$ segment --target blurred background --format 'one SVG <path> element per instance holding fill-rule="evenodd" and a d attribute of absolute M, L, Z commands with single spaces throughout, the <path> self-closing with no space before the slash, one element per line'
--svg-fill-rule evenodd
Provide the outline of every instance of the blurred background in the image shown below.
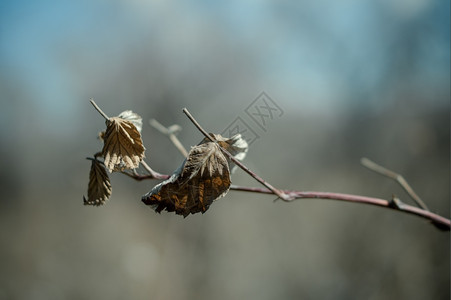
<path fill-rule="evenodd" d="M 104 129 L 104 120 L 88 102 L 91 96 L 110 117 L 130 108 L 144 118 L 143 138 L 148 162 L 158 172 L 170 174 L 184 161 L 171 142 L 146 123 L 152 117 L 167 126 L 178 123 L 184 130 L 178 135 L 187 148 L 198 143 L 202 137 L 180 110 L 186 106 L 208 131 L 220 133 L 239 116 L 259 136 L 252 144 L 244 163 L 278 188 L 349 193 L 389 199 L 393 193 L 408 203 L 412 202 L 397 184 L 362 167 L 358 162 L 363 155 L 402 174 L 433 211 L 450 218 L 450 146 L 449 106 L 450 102 L 450 2 L 437 0 L 319 1 L 153 1 L 140 0 L 18 1 L 0 3 L 0 136 L 1 140 L 0 265 L 0 299 L 450 299 L 450 236 L 420 218 L 376 207 L 325 200 L 300 200 L 294 203 L 272 202 L 275 198 L 232 191 L 212 205 L 206 214 L 183 217 L 168 213 L 157 214 L 139 200 L 157 181 L 136 182 L 120 174 L 111 174 L 113 193 L 109 202 L 100 208 L 83 206 L 82 195 L 86 195 L 90 162 L 84 159 L 102 149 L 96 133 Z M 284 112 L 267 121 L 263 130 L 246 113 L 246 109 L 263 90 Z M 233 184 L 259 186 L 239 169 L 232 177 Z"/>

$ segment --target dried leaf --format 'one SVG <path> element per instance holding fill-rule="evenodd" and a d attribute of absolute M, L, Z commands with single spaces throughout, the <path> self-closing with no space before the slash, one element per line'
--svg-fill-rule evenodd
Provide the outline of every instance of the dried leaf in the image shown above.
<path fill-rule="evenodd" d="M 135 113 L 130 110 L 128 110 L 121 112 L 117 117 L 131 122 L 133 123 L 140 134 L 142 131 L 142 117 Z M 102 131 L 98 133 L 98 138 L 103 141 L 104 141 L 105 131 Z"/>
<path fill-rule="evenodd" d="M 125 169 L 133 169 L 138 167 L 140 162 L 144 157 L 145 148 L 142 142 L 140 133 L 132 122 L 118 117 L 111 117 L 106 122 L 107 128 L 104 137 L 104 146 L 101 154 L 104 156 L 104 163 L 106 167 L 110 172 L 115 171 L 121 171 Z"/>
<path fill-rule="evenodd" d="M 237 134 L 229 138 L 225 138 L 218 134 L 209 133 L 218 143 L 219 145 L 233 155 L 235 159 L 242 160 L 244 159 L 248 150 L 248 143 L 242 138 L 241 134 Z M 236 167 L 234 163 L 226 156 L 232 174 L 235 171 Z M 200 144 L 210 142 L 209 138 L 204 138 Z"/>
<path fill-rule="evenodd" d="M 200 212 L 204 213 L 213 201 L 225 195 L 228 191 L 231 183 L 230 174 L 230 168 L 234 165 L 221 151 L 219 145 L 227 150 L 237 159 L 242 160 L 247 152 L 248 146 L 244 139 L 238 134 L 229 139 L 225 138 L 220 135 L 210 134 L 217 143 L 213 142 L 206 138 L 201 141 L 198 145 L 192 148 L 187 158 L 169 179 L 157 185 L 147 194 L 143 196 L 143 202 L 148 205 L 152 206 L 157 213 L 166 210 L 170 212 L 174 211 L 178 214 L 185 216 Z"/>
<path fill-rule="evenodd" d="M 83 197 L 85 205 L 92 205 L 96 206 L 103 205 L 109 198 L 111 194 L 112 189 L 108 175 L 104 166 L 102 163 L 93 159 L 89 176 L 88 195 L 88 199 Z"/>
<path fill-rule="evenodd" d="M 142 121 L 142 117 L 130 110 L 128 110 L 121 112 L 118 116 L 118 117 L 131 122 L 133 123 L 140 134 L 142 131 L 142 126 L 143 122 Z"/>
<path fill-rule="evenodd" d="M 165 209 L 169 212 L 175 211 L 175 213 L 185 217 L 190 214 L 207 211 L 211 203 L 218 198 L 223 196 L 228 192 L 231 183 L 229 167 L 229 163 L 217 144 L 213 142 L 209 142 L 205 141 L 192 148 L 187 158 L 168 180 L 164 181 L 153 188 L 150 192 L 143 196 L 142 200 L 147 205 L 152 206 L 156 212 L 160 212 Z"/>

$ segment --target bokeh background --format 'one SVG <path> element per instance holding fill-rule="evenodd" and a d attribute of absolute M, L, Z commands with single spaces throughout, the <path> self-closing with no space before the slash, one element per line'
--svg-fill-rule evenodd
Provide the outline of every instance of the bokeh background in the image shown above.
<path fill-rule="evenodd" d="M 212 205 L 208 213 L 184 218 L 168 213 L 156 214 L 139 199 L 158 182 L 137 182 L 120 174 L 112 174 L 113 194 L 108 204 L 99 208 L 83 206 L 82 195 L 86 195 L 90 162 L 84 159 L 102 148 L 96 136 L 104 127 L 104 120 L 87 101 L 92 96 L 108 115 L 113 116 L 128 108 L 141 114 L 145 121 L 143 135 L 148 163 L 159 172 L 171 174 L 184 159 L 167 139 L 146 123 L 152 117 L 165 125 L 178 124 L 184 127 L 179 139 L 189 148 L 203 138 L 180 111 L 186 106 L 209 131 L 220 132 L 239 116 L 261 137 L 252 144 L 245 163 L 268 181 L 280 188 L 352 193 L 389 199 L 393 193 L 410 204 L 408 196 L 393 182 L 361 167 L 358 160 L 364 156 L 403 174 L 433 211 L 450 218 L 450 146 L 449 111 L 450 97 L 450 2 L 441 0 L 313 1 L 162 1 L 128 0 L 33 1 L 15 0 L 0 3 L 0 155 L 0 299 L 450 299 L 450 234 L 441 232 L 420 218 L 376 207 L 325 200 L 303 200 L 293 203 L 273 202 L 274 197 L 232 192 Z M 264 90 L 284 111 L 283 115 L 268 122 L 264 132 L 244 113 L 247 106 Z M 259 186 L 239 169 L 232 179 L 235 184 Z"/>

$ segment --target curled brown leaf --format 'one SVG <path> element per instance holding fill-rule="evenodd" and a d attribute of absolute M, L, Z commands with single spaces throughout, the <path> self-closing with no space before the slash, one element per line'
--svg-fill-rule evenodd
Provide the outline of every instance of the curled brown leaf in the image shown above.
<path fill-rule="evenodd" d="M 103 164 L 95 159 L 92 160 L 91 169 L 89 175 L 88 196 L 87 200 L 84 196 L 83 199 L 85 205 L 92 205 L 97 206 L 102 205 L 108 200 L 111 195 L 112 189 L 110 182 L 109 177 Z"/>
<path fill-rule="evenodd" d="M 243 144 L 237 141 L 242 137 L 237 135 L 234 139 L 228 139 L 224 138 L 219 135 L 213 135 L 217 143 L 206 139 L 202 140 L 198 145 L 193 147 L 189 153 L 187 158 L 168 180 L 164 181 L 153 188 L 150 192 L 143 196 L 142 200 L 146 205 L 150 205 L 157 213 L 166 210 L 181 215 L 185 217 L 190 214 L 207 211 L 212 202 L 217 199 L 226 195 L 231 185 L 230 170 L 230 163 L 221 150 L 219 145 L 225 148 L 235 156 L 247 151 L 247 144 Z"/>

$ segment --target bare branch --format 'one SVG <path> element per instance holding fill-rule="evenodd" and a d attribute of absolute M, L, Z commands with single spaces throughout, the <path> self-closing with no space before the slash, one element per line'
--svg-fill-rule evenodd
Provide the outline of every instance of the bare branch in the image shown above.
<path fill-rule="evenodd" d="M 130 177 L 135 180 L 139 181 L 146 180 L 153 180 L 155 179 L 160 180 L 158 179 L 164 180 L 168 179 L 170 176 L 157 173 L 159 175 L 155 176 L 151 174 L 147 175 L 142 175 L 138 174 L 134 169 L 134 172 L 130 173 L 129 171 L 121 171 L 121 173 Z"/>
<path fill-rule="evenodd" d="M 222 152 L 226 155 L 239 167 L 248 174 L 270 190 L 276 195 L 280 198 L 285 201 L 290 201 L 294 199 L 288 195 L 274 187 L 248 168 L 238 160 L 231 154 L 226 150 L 220 146 L 219 146 Z M 215 141 L 200 125 L 189 112 L 185 107 L 183 111 L 191 121 L 205 137 L 209 139 L 210 141 L 215 142 Z"/>
<path fill-rule="evenodd" d="M 411 187 L 403 177 L 403 176 L 392 171 L 382 166 L 375 163 L 367 158 L 362 158 L 361 161 L 362 165 L 371 170 L 377 173 L 397 181 L 400 185 L 409 195 L 416 203 L 420 207 L 425 210 L 430 210 L 427 206 L 414 191 Z"/>
<path fill-rule="evenodd" d="M 169 137 L 169 138 L 174 145 L 184 157 L 188 157 L 188 153 L 178 138 L 177 139 L 176 133 L 180 131 L 181 127 L 177 125 L 173 125 L 168 128 L 167 128 L 160 123 L 156 120 L 152 119 L 148 121 L 150 125 L 159 131 L 163 134 Z"/>
<path fill-rule="evenodd" d="M 119 172 L 130 177 L 138 181 L 147 180 L 155 180 L 153 179 L 160 180 L 165 180 L 169 178 L 170 177 L 169 175 L 161 174 L 151 169 L 144 160 L 140 162 L 143 166 L 149 173 L 148 175 L 141 175 L 137 173 L 135 169 L 134 169 L 130 171 L 126 170 L 125 170 Z M 103 161 L 98 160 L 96 155 L 94 158 L 88 157 L 86 157 L 87 160 L 96 161 L 97 161 L 101 164 L 104 165 Z"/>
<path fill-rule="evenodd" d="M 439 215 L 426 210 L 403 203 L 397 198 L 395 198 L 390 201 L 384 199 L 348 194 L 323 192 L 309 191 L 294 191 L 284 190 L 283 192 L 297 199 L 324 199 L 335 200 L 358 203 L 366 204 L 388 208 L 414 215 L 427 219 L 433 223 L 438 229 L 446 231 L 450 231 L 451 222 L 450 220 Z M 246 187 L 232 185 L 230 190 L 267 194 L 273 194 L 273 192 L 267 189 L 262 188 Z"/>
<path fill-rule="evenodd" d="M 109 120 L 109 118 L 100 108 L 94 101 L 93 98 L 90 98 L 90 101 L 91 103 L 98 112 L 107 120 Z"/>
<path fill-rule="evenodd" d="M 451 221 L 448 219 L 439 215 L 423 209 L 409 205 L 404 203 L 396 197 L 390 200 L 381 199 L 372 197 L 348 194 L 311 191 L 303 191 L 283 190 L 284 193 L 295 199 L 317 199 L 334 200 L 371 205 L 391 209 L 421 217 L 430 221 L 437 228 L 444 231 L 450 231 Z M 235 191 L 248 192 L 262 194 L 275 194 L 270 189 L 257 187 L 247 187 L 235 185 L 231 185 L 230 189 Z M 159 174 L 158 178 L 154 177 L 151 175 L 144 175 L 132 174 L 128 172 L 121 172 L 124 174 L 138 181 L 150 179 L 150 180 L 159 179 L 168 179 L 170 175 Z"/>
<path fill-rule="evenodd" d="M 150 176 L 155 179 L 165 179 L 169 178 L 169 176 L 161 174 L 157 172 L 150 168 L 150 167 L 143 159 L 140 164 L 148 171 Z"/>

